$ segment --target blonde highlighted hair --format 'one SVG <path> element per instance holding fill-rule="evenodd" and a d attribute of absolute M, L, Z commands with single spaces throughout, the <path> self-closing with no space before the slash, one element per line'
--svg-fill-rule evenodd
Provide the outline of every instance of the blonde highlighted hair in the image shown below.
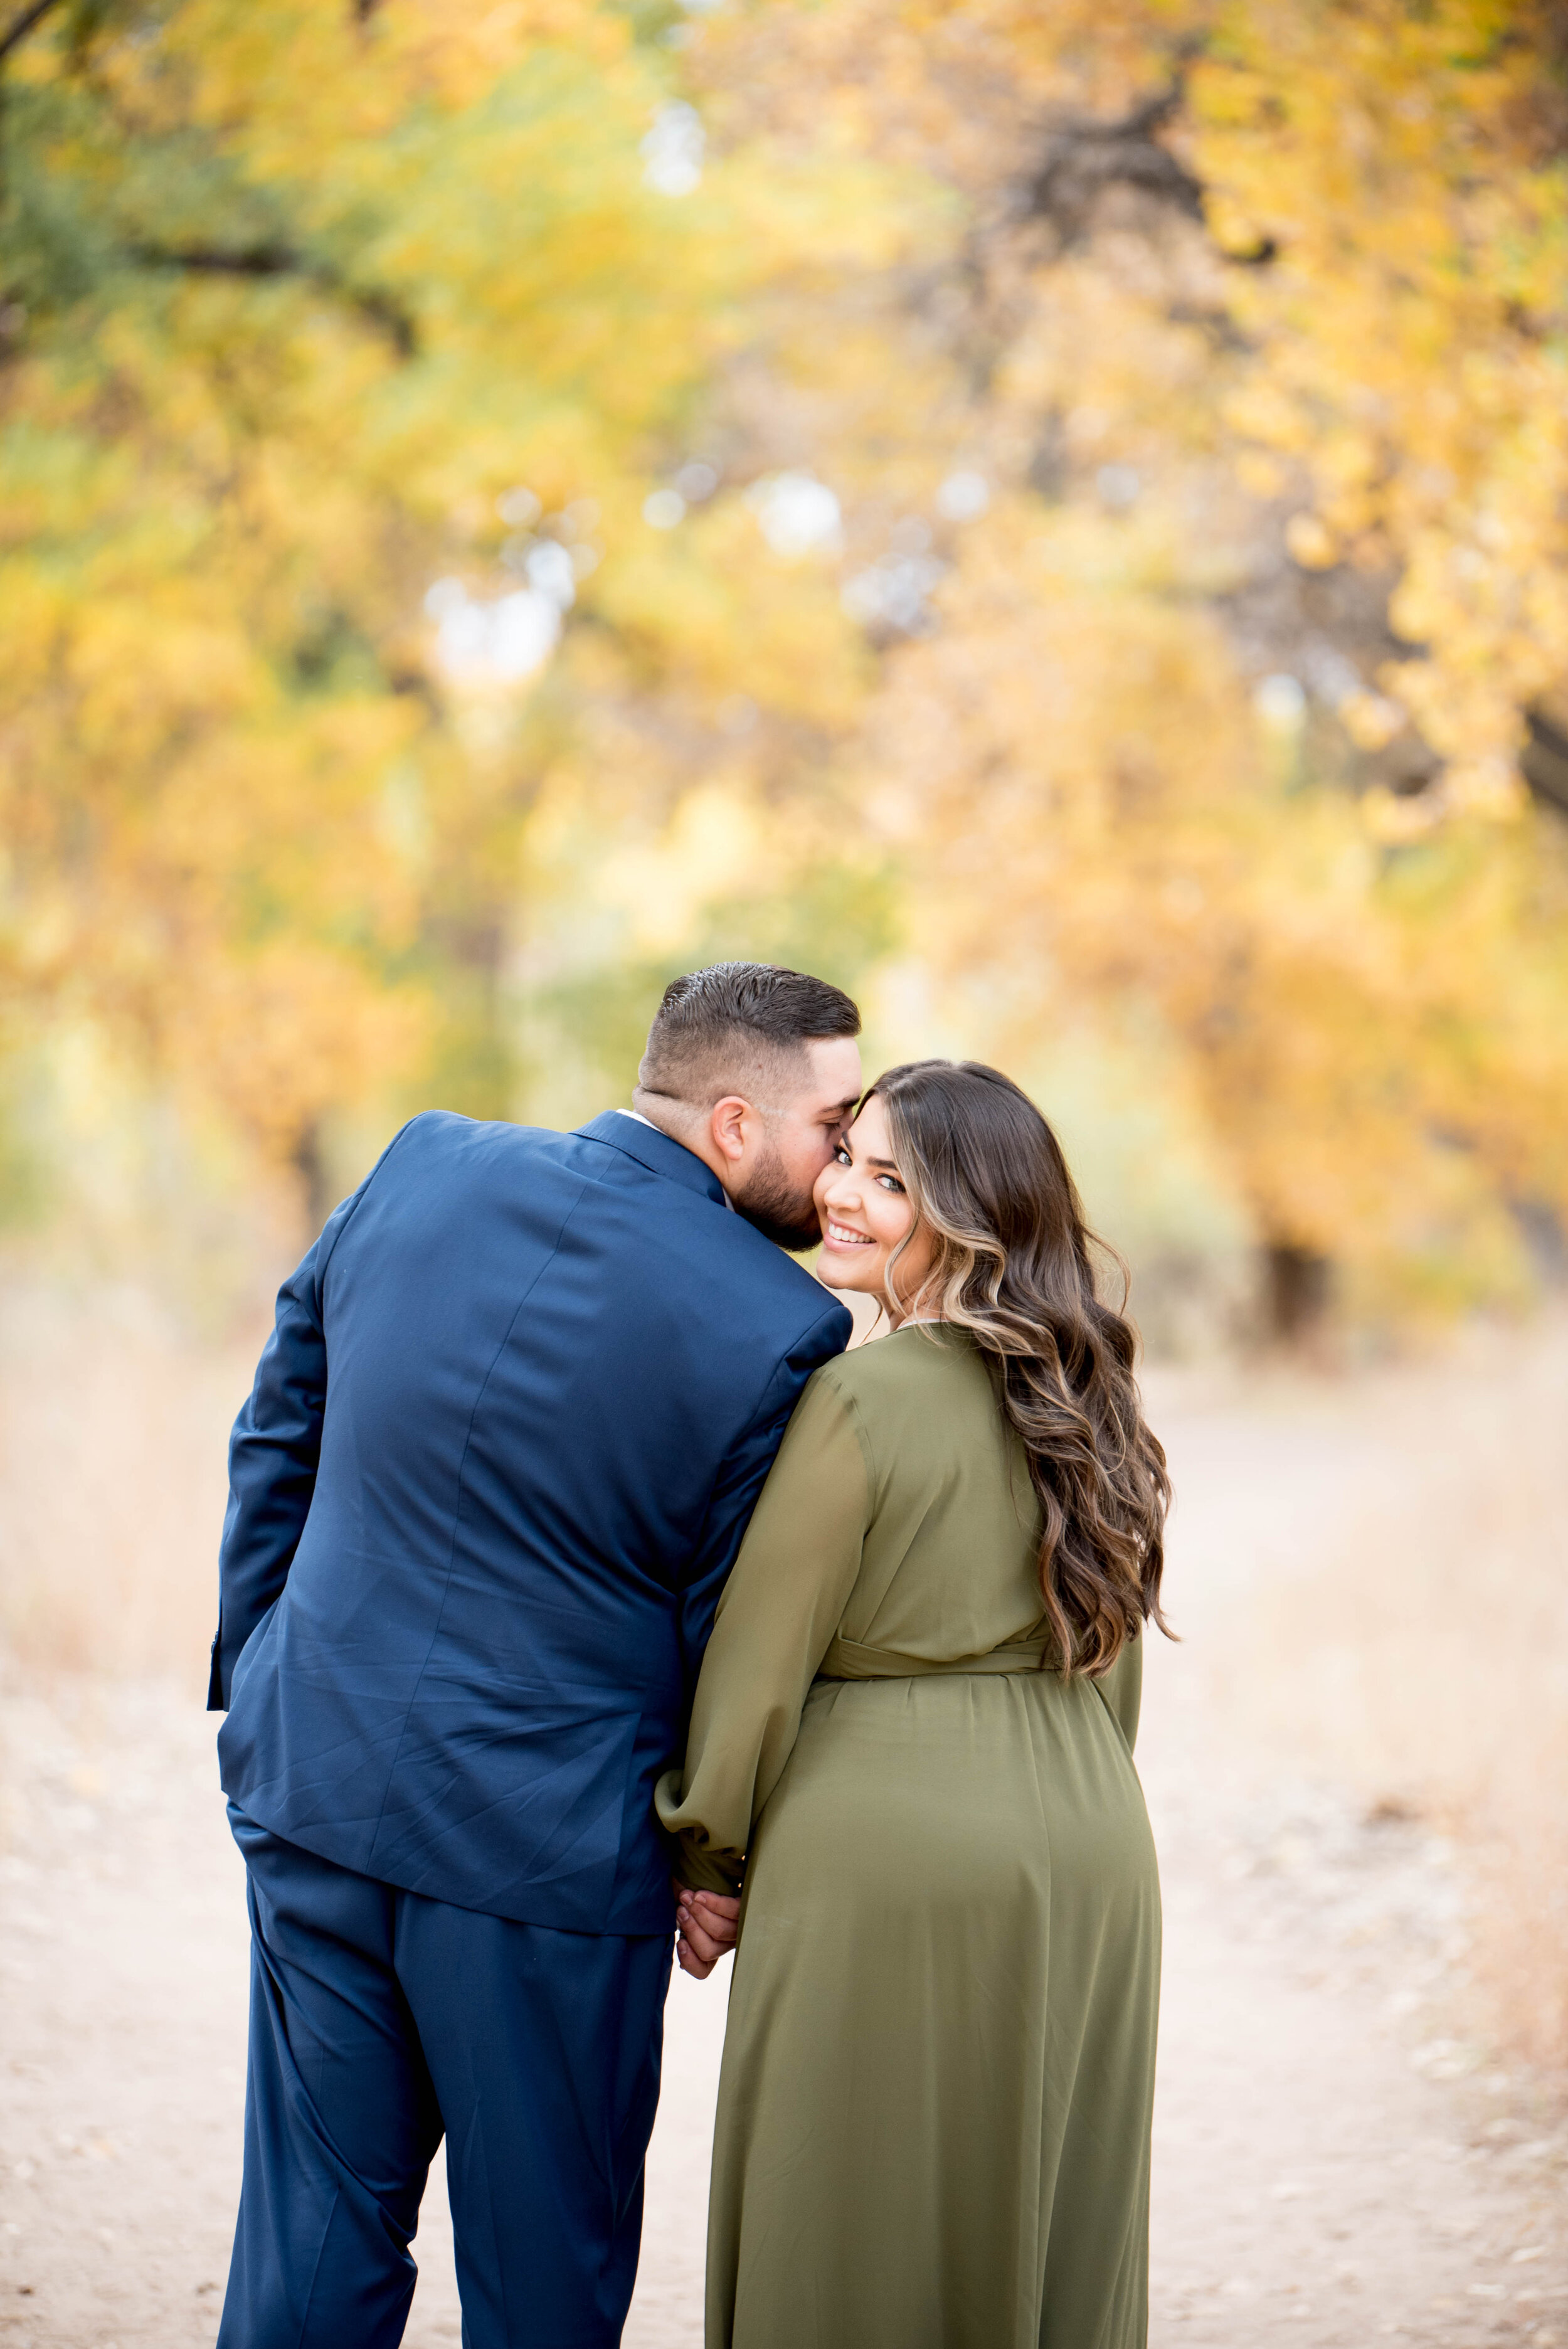
<path fill-rule="evenodd" d="M 1047 1122 L 1013 1081 L 982 1063 L 926 1061 L 888 1070 L 865 1096 L 882 1101 L 898 1170 L 916 1215 L 934 1242 L 933 1271 L 921 1288 L 921 1311 L 966 1330 L 991 1361 L 1002 1409 L 1022 1442 L 1044 1519 L 1038 1565 L 1044 1611 L 1063 1674 L 1104 1672 L 1150 1619 L 1167 1630 L 1160 1607 L 1164 1523 L 1171 1495 L 1162 1448 L 1145 1423 L 1133 1371 L 1137 1339 L 1129 1320 L 1098 1296 L 1090 1236 L 1066 1159 Z M 889 1301 L 902 1313 L 914 1304 L 897 1288 L 899 1248 L 888 1261 Z"/>

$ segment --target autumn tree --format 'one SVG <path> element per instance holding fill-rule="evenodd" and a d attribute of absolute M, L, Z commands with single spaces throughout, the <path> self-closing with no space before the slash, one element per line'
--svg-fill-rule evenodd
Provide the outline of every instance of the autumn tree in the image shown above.
<path fill-rule="evenodd" d="M 856 651 L 827 584 L 763 561 L 738 592 L 733 543 L 750 518 L 720 503 L 677 536 L 644 519 L 696 387 L 733 333 L 732 310 L 789 242 L 820 231 L 810 191 L 799 219 L 773 218 L 741 165 L 695 192 L 695 117 L 672 96 L 668 57 L 620 10 L 535 1 L 474 17 L 407 0 L 378 9 L 83 1 L 24 10 L 5 33 L 5 169 L 0 323 L 0 605 L 8 653 L 0 697 L 7 901 L 1 950 L 6 999 L 17 1017 L 88 1016 L 137 1057 L 312 1173 L 322 1117 L 338 1103 L 398 1082 L 489 1112 L 510 1105 L 511 1043 L 496 1011 L 519 885 L 519 833 L 544 777 L 608 751 L 616 709 L 713 705 L 737 690 L 786 704 L 796 727 L 847 703 Z M 518 691 L 547 666 L 564 627 L 569 645 L 531 708 Z M 656 759 L 636 779 L 645 800 L 660 794 Z"/>
<path fill-rule="evenodd" d="M 1563 371 L 1563 63 L 1555 12 L 1494 0 L 859 0 L 699 11 L 527 0 L 469 20 L 420 0 L 255 13 L 226 0 L 57 0 L 13 17 L 4 49 L 0 595 L 12 656 L 0 688 L 7 893 L 0 970 L 14 1021 L 80 1019 L 309 1174 L 346 1102 L 576 1114 L 625 1077 L 651 988 L 682 960 L 738 951 L 922 973 L 953 1040 L 1029 1071 L 1047 1031 L 1122 1040 L 1191 1102 L 1252 1220 L 1282 1328 L 1308 1314 L 1336 1265 L 1377 1311 L 1525 1292 L 1527 1235 L 1548 1252 L 1568 1210 L 1568 586 Z M 890 1050 L 930 1041 L 873 978 Z"/>
<path fill-rule="evenodd" d="M 830 359 L 793 396 L 865 526 L 849 590 L 882 649 L 883 685 L 867 728 L 863 804 L 906 854 L 919 933 L 1002 1054 L 1026 1058 L 1032 1033 L 1073 1019 L 1154 1029 L 1197 1092 L 1264 1242 L 1278 1323 L 1298 1323 L 1337 1261 L 1381 1304 L 1521 1291 L 1527 1252 L 1568 1210 L 1563 833 L 1524 788 L 1549 797 L 1552 701 L 1568 673 L 1562 400 L 1563 57 L 1552 12 L 1481 5 L 1022 7 L 861 4 L 731 17 L 703 36 L 716 114 L 738 142 L 841 135 L 948 188 L 961 213 L 941 262 L 858 285 L 859 326 L 883 339 L 881 398 Z"/>

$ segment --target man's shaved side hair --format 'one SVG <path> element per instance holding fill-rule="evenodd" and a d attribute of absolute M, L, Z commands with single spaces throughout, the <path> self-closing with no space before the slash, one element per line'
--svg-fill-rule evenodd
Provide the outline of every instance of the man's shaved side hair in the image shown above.
<path fill-rule="evenodd" d="M 847 994 L 826 981 L 793 970 L 764 964 L 736 962 L 717 965 L 675 979 L 666 989 L 654 1020 L 638 1073 L 638 1092 L 702 1113 L 730 1094 L 739 1096 L 764 1112 L 782 1106 L 778 1089 L 796 1079 L 807 1043 L 819 1040 L 857 1037 L 862 1026 L 858 1008 Z"/>

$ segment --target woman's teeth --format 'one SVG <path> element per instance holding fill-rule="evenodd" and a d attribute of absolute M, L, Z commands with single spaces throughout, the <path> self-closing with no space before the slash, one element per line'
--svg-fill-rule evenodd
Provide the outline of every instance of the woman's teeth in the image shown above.
<path fill-rule="evenodd" d="M 871 1236 L 861 1233 L 829 1219 L 826 1228 L 827 1237 L 838 1245 L 873 1245 Z"/>

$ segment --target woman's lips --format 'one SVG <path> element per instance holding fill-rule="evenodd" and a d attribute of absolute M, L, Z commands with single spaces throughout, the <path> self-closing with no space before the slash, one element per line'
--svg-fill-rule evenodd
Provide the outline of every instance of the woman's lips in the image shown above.
<path fill-rule="evenodd" d="M 875 1245 L 871 1236 L 858 1232 L 830 1218 L 826 1224 L 824 1238 L 827 1244 L 843 1247 L 861 1247 Z"/>

